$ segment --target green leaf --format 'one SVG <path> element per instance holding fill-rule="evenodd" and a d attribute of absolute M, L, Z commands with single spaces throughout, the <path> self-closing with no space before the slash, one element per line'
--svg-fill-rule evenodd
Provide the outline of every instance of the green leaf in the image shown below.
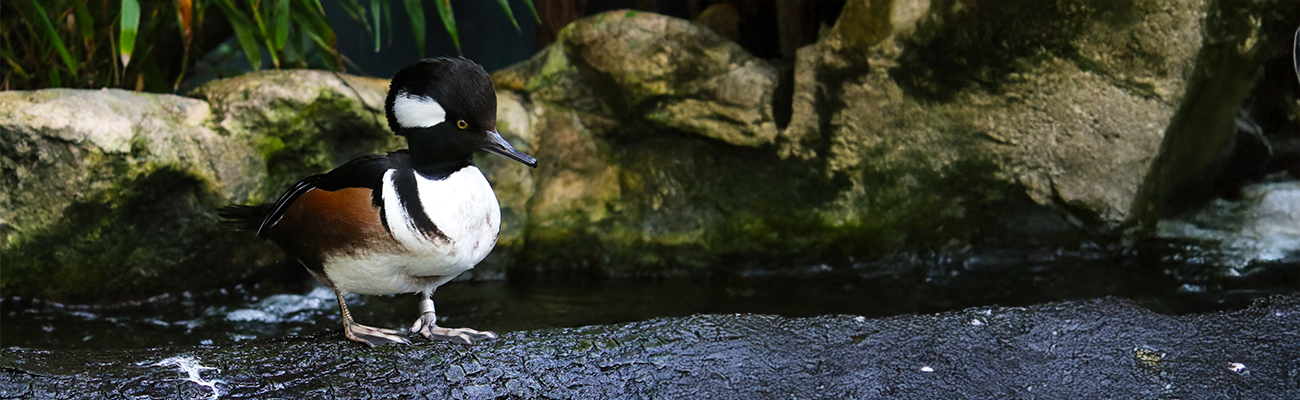
<path fill-rule="evenodd" d="M 60 37 L 54 27 L 44 9 L 38 2 L 32 1 L 31 3 L 43 25 L 47 35 L 62 59 L 74 77 L 78 74 L 77 65 Z M 59 78 L 54 69 L 51 69 L 51 82 L 57 82 Z"/>
<path fill-rule="evenodd" d="M 281 51 L 285 48 L 289 32 L 290 24 L 290 0 L 278 0 L 276 11 L 276 15 L 274 43 L 277 51 Z"/>
<path fill-rule="evenodd" d="M 0 55 L 9 65 L 12 71 L 18 74 L 23 79 L 31 79 L 32 75 L 23 69 L 16 56 L 8 50 L 0 47 Z"/>
<path fill-rule="evenodd" d="M 84 1 L 73 1 L 75 9 L 75 20 L 80 30 L 85 46 L 89 52 L 93 44 L 95 32 L 94 31 L 94 21 Z"/>
<path fill-rule="evenodd" d="M 390 32 L 387 41 L 387 45 L 391 47 L 393 39 L 392 16 L 392 5 L 386 2 L 381 8 L 383 16 L 383 30 Z"/>
<path fill-rule="evenodd" d="M 535 21 L 539 23 L 541 22 L 540 19 L 539 15 L 536 10 L 532 1 L 533 0 L 523 0 L 524 2 L 528 7 L 534 17 Z"/>
<path fill-rule="evenodd" d="M 342 60 L 336 49 L 337 45 L 335 35 L 332 29 L 324 18 L 317 14 L 307 13 L 293 13 L 293 19 L 297 22 L 297 26 L 301 27 L 303 33 L 323 52 L 332 56 L 334 62 L 326 66 L 332 70 L 342 69 Z"/>
<path fill-rule="evenodd" d="M 455 47 L 459 53 L 461 50 L 455 23 L 454 16 L 451 9 L 450 0 L 434 0 L 439 14 L 447 31 L 451 38 Z"/>
<path fill-rule="evenodd" d="M 273 31 L 268 29 L 268 26 L 264 20 L 263 16 L 265 12 L 267 17 L 272 17 L 274 4 L 269 1 L 265 2 L 250 2 L 249 7 L 250 7 L 252 19 L 257 29 L 257 33 L 256 37 L 262 40 L 270 55 L 273 67 L 280 68 L 280 62 L 278 58 L 278 52 L 274 42 L 274 35 Z M 258 9 L 258 5 L 266 5 L 267 9 L 263 10 Z"/>
<path fill-rule="evenodd" d="M 405 0 L 405 3 L 408 15 L 410 17 L 412 29 L 418 51 L 419 57 L 424 59 L 425 53 L 425 44 L 426 22 L 421 0 Z"/>
<path fill-rule="evenodd" d="M 231 0 L 218 0 L 217 4 L 227 18 L 236 34 L 236 38 L 249 61 L 253 70 L 258 70 L 261 66 L 260 48 L 257 44 L 255 27 L 246 15 L 235 7 Z"/>
<path fill-rule="evenodd" d="M 373 19 L 374 29 L 374 52 L 379 52 L 381 45 L 381 9 L 380 11 L 381 4 L 380 0 L 371 0 L 370 8 Z"/>
<path fill-rule="evenodd" d="M 514 28 L 517 32 L 522 32 L 513 14 L 510 6 L 507 0 L 498 0 L 498 2 L 504 12 L 509 19 L 512 24 Z"/>
<path fill-rule="evenodd" d="M 57 68 L 51 68 L 49 71 L 49 77 L 50 87 L 63 87 Z"/>
<path fill-rule="evenodd" d="M 135 46 L 135 41 L 139 24 L 140 8 L 137 0 L 122 0 L 121 9 L 120 26 L 121 32 L 120 36 L 119 49 L 123 66 L 124 68 L 128 65 Z"/>
<path fill-rule="evenodd" d="M 349 18 L 362 24 L 368 33 L 371 31 L 365 10 L 357 0 L 338 0 L 339 5 L 343 7 Z"/>

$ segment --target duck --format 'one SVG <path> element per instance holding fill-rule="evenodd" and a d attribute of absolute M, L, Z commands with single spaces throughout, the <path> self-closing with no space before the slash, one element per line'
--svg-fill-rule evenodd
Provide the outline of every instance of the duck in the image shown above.
<path fill-rule="evenodd" d="M 438 326 L 433 296 L 437 288 L 474 267 L 490 253 L 497 241 L 501 223 L 500 205 L 487 179 L 472 161 L 476 151 L 492 152 L 536 169 L 537 159 L 514 148 L 497 130 L 495 89 L 483 66 L 462 57 L 425 58 L 398 71 L 392 78 L 384 105 L 388 128 L 407 140 L 407 149 L 358 157 L 330 171 L 301 179 L 270 204 L 225 206 L 217 212 L 227 227 L 255 233 L 258 238 L 270 240 L 304 266 L 321 284 L 333 290 L 340 306 L 345 338 L 372 346 L 394 343 L 410 344 L 406 332 L 363 325 L 353 319 L 345 298 L 348 294 L 379 295 L 418 293 L 420 314 L 408 331 L 423 338 L 469 344 L 498 337 L 494 332 Z"/>

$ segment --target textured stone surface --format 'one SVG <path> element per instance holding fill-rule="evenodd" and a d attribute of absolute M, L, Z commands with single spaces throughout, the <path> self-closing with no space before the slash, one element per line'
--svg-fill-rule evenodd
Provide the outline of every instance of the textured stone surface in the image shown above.
<path fill-rule="evenodd" d="M 499 88 L 522 89 L 540 100 L 563 104 L 580 112 L 583 123 L 598 134 L 634 138 L 661 136 L 671 131 L 698 135 L 733 145 L 752 147 L 772 144 L 777 131 L 771 107 L 778 73 L 776 68 L 744 51 L 740 46 L 688 21 L 655 14 L 630 11 L 613 11 L 584 19 L 565 27 L 556 42 L 520 67 L 497 73 L 493 76 Z"/>
<path fill-rule="evenodd" d="M 836 25 L 815 44 L 801 49 L 785 79 L 780 67 L 747 56 L 712 33 L 679 20 L 651 14 L 613 11 L 575 22 L 534 59 L 494 74 L 499 91 L 515 93 L 533 116 L 541 167 L 534 173 L 524 268 L 595 268 L 614 274 L 658 274 L 720 265 L 817 263 L 905 250 L 987 243 L 1068 242 L 1110 233 L 1127 219 L 1133 198 L 1160 145 L 1165 127 L 1181 102 L 1201 44 L 1208 3 L 1190 0 L 1175 2 L 1098 3 L 1092 2 L 849 2 Z M 719 118 L 727 128 L 706 125 L 719 114 L 668 113 L 693 122 L 692 128 L 654 116 L 661 111 L 698 102 L 747 109 L 748 117 Z M 765 132 L 771 121 L 776 137 L 735 132 Z M 741 103 L 719 92 L 762 101 Z M 727 70 L 747 78 L 730 80 Z M 700 92 L 701 81 L 715 86 Z"/>
<path fill-rule="evenodd" d="M 337 333 L 257 341 L 229 347 L 200 347 L 97 351 L 49 351 L 12 348 L 0 350 L 0 398 L 264 398 L 277 397 L 382 398 L 737 398 L 972 399 L 1005 398 L 1192 398 L 1196 399 L 1295 398 L 1300 395 L 1300 298 L 1287 296 L 1266 298 L 1246 310 L 1175 316 L 1156 314 L 1123 300 L 1109 299 L 1047 304 L 1029 307 L 983 307 L 948 313 L 875 319 L 847 316 L 796 319 L 746 314 L 693 316 L 616 325 L 508 333 L 475 347 L 441 343 L 371 348 L 345 340 Z"/>
<path fill-rule="evenodd" d="M 213 81 L 194 90 L 190 95 L 211 104 L 213 116 L 210 126 L 224 134 L 252 143 L 267 166 L 265 171 L 257 171 L 262 185 L 248 200 L 256 203 L 273 201 L 286 189 L 303 177 L 326 171 L 361 155 L 404 148 L 404 141 L 388 130 L 382 105 L 388 89 L 388 80 L 352 76 L 325 71 L 281 70 L 255 72 L 239 77 Z"/>
<path fill-rule="evenodd" d="M 205 281 L 229 283 L 249 273 L 249 266 L 228 267 L 223 264 L 248 260 L 249 241 L 229 237 L 215 228 L 212 207 L 247 195 L 257 187 L 260 164 L 251 146 L 205 127 L 211 111 L 205 102 L 176 96 L 143 94 L 119 90 L 54 90 L 0 92 L 0 185 L 0 226 L 5 238 L 0 256 L 5 269 L 0 284 L 6 295 L 38 296 L 51 299 L 85 301 L 110 300 L 206 286 Z"/>
<path fill-rule="evenodd" d="M 260 272 L 282 255 L 268 243 L 256 241 L 249 234 L 218 231 L 215 209 L 231 203 L 271 202 L 298 179 L 329 170 L 359 155 L 405 148 L 405 141 L 389 132 L 382 113 L 388 81 L 320 71 L 266 71 L 207 83 L 192 94 L 200 99 L 114 90 L 53 90 L 0 92 L 0 184 L 0 232 L 4 240 L 3 262 L 5 269 L 0 285 L 6 295 L 79 303 L 107 303 L 187 290 L 204 290 L 237 284 Z M 527 168 L 496 156 L 483 156 L 478 162 L 498 188 L 503 209 L 503 229 L 498 253 L 465 278 L 500 279 L 523 246 L 522 232 L 533 181 Z M 500 98 L 501 133 L 525 152 L 533 148 L 532 119 L 515 98 L 506 94 Z"/>
<path fill-rule="evenodd" d="M 1205 44 L 1197 53 L 1193 70 L 1187 80 L 1188 94 L 1169 123 L 1160 151 L 1148 171 L 1132 207 L 1133 223 L 1141 230 L 1153 230 L 1160 219 L 1204 204 L 1219 194 L 1222 177 L 1238 173 L 1231 170 L 1234 156 L 1267 159 L 1272 152 L 1265 141 L 1263 154 L 1250 152 L 1250 142 L 1238 143 L 1240 135 L 1247 136 L 1238 117 L 1250 118 L 1248 110 L 1259 100 L 1245 101 L 1256 85 L 1268 85 L 1260 80 L 1264 62 L 1272 57 L 1284 56 L 1292 50 L 1300 7 L 1296 2 L 1243 2 L 1219 1 L 1204 28 Z"/>
<path fill-rule="evenodd" d="M 470 278 L 501 278 L 509 270 L 581 270 L 611 275 L 660 275 L 734 269 L 841 265 L 896 252 L 1004 244 L 1057 245 L 1113 234 L 1135 209 L 1147 215 L 1212 154 L 1224 151 L 1217 145 L 1197 147 L 1196 134 L 1167 144 L 1166 161 L 1148 172 L 1172 118 L 1185 132 L 1222 123 L 1227 107 L 1213 102 L 1245 81 L 1262 37 L 1250 21 L 1276 22 L 1268 3 L 1199 1 L 1061 2 L 879 1 L 849 0 L 838 22 L 787 66 L 755 58 L 719 35 L 683 20 L 647 13 L 614 10 L 575 22 L 534 59 L 495 73 L 502 135 L 540 159 L 536 171 L 487 154 L 477 159 L 502 199 L 503 228 L 498 249 Z M 0 193 L 5 259 L 43 266 L 7 269 L 3 287 L 22 295 L 52 296 L 57 285 L 87 301 L 148 294 L 187 287 L 159 277 L 164 264 L 192 271 L 246 271 L 279 255 L 267 245 L 249 246 L 245 237 L 209 237 L 213 208 L 229 202 L 266 203 L 303 176 L 323 172 L 361 154 L 402 148 L 402 140 L 387 132 L 381 110 L 386 81 L 317 71 L 267 71 L 207 84 L 192 93 L 201 100 L 110 91 L 84 96 L 57 91 L 3 93 L 4 193 Z M 77 268 L 103 269 L 78 285 L 67 284 L 78 277 Z M 211 260 L 245 260 L 232 269 L 211 269 Z M 133 233 L 143 229 L 172 236 L 158 242 Z M 33 272 L 22 286 L 8 271 Z M 1219 70 L 1242 67 L 1217 85 Z M 49 121 L 31 119 L 43 111 Z"/>
<path fill-rule="evenodd" d="M 1038 3 L 995 2 L 976 5 L 958 1 L 933 2 L 927 9 L 903 9 L 901 2 L 868 3 L 851 1 L 835 30 L 821 41 L 800 51 L 795 68 L 794 111 L 781 154 L 825 162 L 829 173 L 845 175 L 851 184 L 828 213 L 846 221 L 892 220 L 928 207 L 932 213 L 919 226 L 950 226 L 949 236 L 981 235 L 978 226 L 1002 225 L 996 221 L 979 221 L 980 209 L 1009 203 L 1008 209 L 1046 208 L 1061 220 L 1042 234 L 1081 228 L 1113 228 L 1126 218 L 1130 203 L 1158 146 L 1166 124 L 1185 91 L 1185 83 L 1201 40 L 1205 4 L 1199 1 L 1114 3 L 1074 2 Z M 901 224 L 885 223 L 880 228 L 908 236 L 924 235 L 914 219 Z M 854 26 L 850 21 L 893 28 L 888 33 Z M 1025 226 L 1007 226 L 1008 231 L 1025 230 Z M 942 194 L 927 204 L 921 199 Z"/>

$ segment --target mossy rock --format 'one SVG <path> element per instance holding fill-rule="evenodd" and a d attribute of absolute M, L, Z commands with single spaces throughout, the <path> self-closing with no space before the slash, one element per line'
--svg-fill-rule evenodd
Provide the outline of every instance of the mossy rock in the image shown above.
<path fill-rule="evenodd" d="M 402 143 L 383 125 L 382 99 L 387 89 L 387 81 L 314 71 L 274 71 L 215 81 L 194 92 L 208 102 L 179 96 L 146 94 L 117 90 L 50 90 L 0 93 L 0 124 L 4 193 L 1 198 L 4 240 L 2 288 L 5 294 L 76 303 L 105 303 L 142 298 L 164 293 L 232 286 L 270 271 L 281 253 L 246 233 L 219 230 L 215 209 L 228 204 L 269 202 L 297 179 L 325 171 L 357 155 L 400 148 Z"/>
<path fill-rule="evenodd" d="M 787 83 L 776 64 L 752 57 L 733 43 L 689 22 L 650 13 L 611 11 L 574 22 L 533 59 L 493 74 L 499 90 L 519 96 L 536 118 L 538 168 L 528 214 L 522 269 L 583 269 L 618 275 L 642 275 L 761 266 L 843 262 L 895 252 L 992 243 L 1038 246 L 1110 237 L 1123 222 L 1177 104 L 1181 102 L 1203 30 L 1205 2 L 1105 4 L 1067 1 L 1032 5 L 940 1 L 921 8 L 905 1 L 850 1 L 838 21 L 817 43 L 799 50 Z M 726 93 L 745 93 L 739 102 Z"/>
<path fill-rule="evenodd" d="M 0 93 L 0 165 L 4 190 L 0 197 L 0 220 L 4 234 L 0 287 L 6 295 L 31 296 L 58 301 L 93 303 L 144 297 L 165 292 L 209 288 L 218 283 L 230 284 L 259 270 L 256 264 L 248 262 L 260 247 L 250 240 L 227 236 L 216 229 L 215 207 L 249 195 L 257 186 L 257 172 L 263 168 L 251 146 L 204 127 L 210 116 L 207 103 L 177 96 L 144 94 L 118 90 L 50 90 Z"/>
<path fill-rule="evenodd" d="M 387 80 L 321 71 L 303 70 L 257 71 L 238 77 L 210 82 L 194 90 L 190 95 L 210 102 L 214 115 L 211 124 L 214 130 L 252 144 L 266 166 L 264 179 L 260 179 L 259 189 L 247 200 L 256 203 L 273 201 L 296 181 L 310 175 L 327 171 L 360 155 L 396 150 L 405 147 L 405 141 L 388 130 L 383 108 L 388 86 Z"/>
<path fill-rule="evenodd" d="M 660 135 L 666 131 L 687 133 L 738 146 L 755 147 L 770 145 L 777 134 L 776 119 L 770 106 L 774 100 L 779 72 L 775 66 L 744 51 L 739 45 L 688 21 L 651 13 L 612 11 L 576 21 L 563 29 L 555 43 L 528 61 L 493 74 L 499 88 L 529 92 L 537 100 L 563 104 L 579 112 L 585 126 L 600 134 L 633 138 Z"/>

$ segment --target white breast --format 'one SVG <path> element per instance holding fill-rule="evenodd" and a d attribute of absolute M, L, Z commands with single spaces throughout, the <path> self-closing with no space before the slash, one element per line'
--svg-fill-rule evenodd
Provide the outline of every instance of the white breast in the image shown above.
<path fill-rule="evenodd" d="M 325 273 L 338 288 L 349 292 L 367 294 L 387 294 L 413 292 L 426 290 L 418 284 L 429 279 L 410 279 L 440 276 L 451 278 L 471 268 L 488 255 L 494 246 L 499 232 L 500 214 L 499 204 L 489 184 L 479 169 L 470 165 L 441 180 L 430 179 L 411 171 L 390 170 L 385 173 L 382 188 L 386 221 L 395 239 L 403 245 L 404 250 L 399 253 L 339 255 L 325 261 Z M 417 229 L 411 217 L 401 205 L 394 183 L 396 173 L 415 173 L 418 191 L 423 210 L 446 238 L 427 237 Z"/>

